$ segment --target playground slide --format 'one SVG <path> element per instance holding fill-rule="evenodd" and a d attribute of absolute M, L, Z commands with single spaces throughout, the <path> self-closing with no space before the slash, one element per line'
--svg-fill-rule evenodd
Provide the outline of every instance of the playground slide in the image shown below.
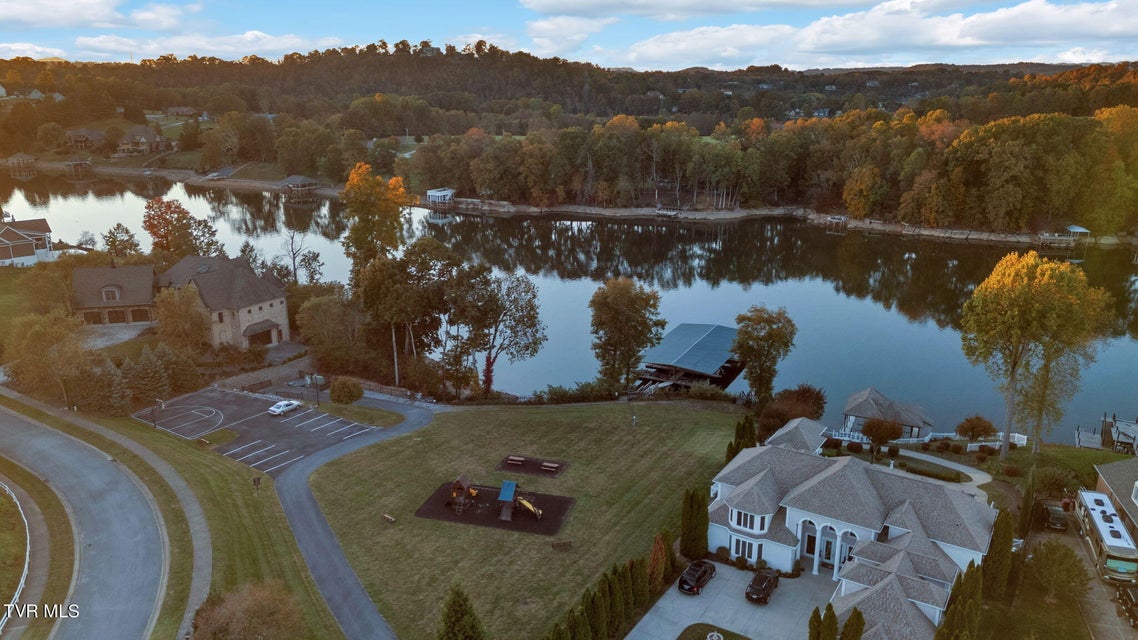
<path fill-rule="evenodd" d="M 517 502 L 524 508 L 531 512 L 537 520 L 540 520 L 542 516 L 542 511 L 533 504 L 528 500 L 526 498 L 518 497 Z"/>

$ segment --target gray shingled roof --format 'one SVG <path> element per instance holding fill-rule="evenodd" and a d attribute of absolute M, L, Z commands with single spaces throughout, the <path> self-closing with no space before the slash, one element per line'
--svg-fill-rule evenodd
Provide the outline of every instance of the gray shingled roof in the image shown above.
<path fill-rule="evenodd" d="M 779 500 L 782 494 L 769 468 L 754 476 L 738 486 L 729 495 L 724 497 L 725 502 L 733 509 L 740 510 L 753 514 L 764 515 L 772 515 L 779 509 Z"/>
<path fill-rule="evenodd" d="M 720 325 L 683 323 L 677 326 L 664 336 L 660 343 L 644 352 L 642 359 L 643 365 L 666 365 L 700 374 L 714 376 L 726 362 L 737 358 L 731 350 L 737 330 Z"/>
<path fill-rule="evenodd" d="M 797 546 L 799 539 L 786 525 L 786 509 L 779 509 L 772 519 L 765 534 L 754 534 L 750 532 L 742 532 L 746 537 L 760 541 L 769 541 L 790 547 Z M 729 506 L 722 499 L 716 499 L 709 507 L 709 522 L 734 530 L 730 521 Z"/>
<path fill-rule="evenodd" d="M 155 278 L 153 265 L 134 265 L 114 267 L 78 267 L 72 271 L 72 294 L 73 306 L 78 309 L 86 308 L 115 307 L 131 305 L 149 305 L 153 303 Z M 103 302 L 102 290 L 109 285 L 118 288 L 118 300 L 111 302 Z"/>
<path fill-rule="evenodd" d="M 809 418 L 801 417 L 790 421 L 768 438 L 765 444 L 787 448 L 806 453 L 812 454 L 819 450 L 825 440 L 823 434 L 828 427 Z"/>
<path fill-rule="evenodd" d="M 1138 479 L 1138 457 L 1132 457 L 1112 463 L 1094 466 L 1099 475 L 1106 484 L 1132 522 L 1138 522 L 1138 507 L 1130 498 L 1134 486 Z"/>
<path fill-rule="evenodd" d="M 256 275 L 243 258 L 189 256 L 184 258 L 160 276 L 159 281 L 162 286 L 181 287 L 192 281 L 198 289 L 203 302 L 210 311 L 227 310 L 238 310 L 255 305 L 285 298 L 285 291 L 264 278 Z"/>
<path fill-rule="evenodd" d="M 909 598 L 898 576 L 892 576 L 871 587 L 841 596 L 836 595 L 831 601 L 839 619 L 842 624 L 854 607 L 858 608 L 866 619 L 866 625 L 862 640 L 931 640 L 935 635 L 936 628 L 932 623 Z"/>
<path fill-rule="evenodd" d="M 833 461 L 831 468 L 825 473 L 819 474 L 789 492 L 782 502 L 786 506 L 826 516 L 844 522 L 880 531 L 888 510 L 874 491 L 868 476 L 870 472 L 867 465 L 857 458 L 843 457 Z"/>
<path fill-rule="evenodd" d="M 875 388 L 871 387 L 853 394 L 848 398 L 844 411 L 844 415 L 867 419 L 876 418 L 892 421 L 905 426 L 919 427 L 923 426 L 932 427 L 934 422 L 925 415 L 919 407 L 890 400 Z"/>

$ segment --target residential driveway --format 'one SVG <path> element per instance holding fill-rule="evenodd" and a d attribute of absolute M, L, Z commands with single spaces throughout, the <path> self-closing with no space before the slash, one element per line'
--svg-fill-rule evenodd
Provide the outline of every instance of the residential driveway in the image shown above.
<path fill-rule="evenodd" d="M 838 584 L 825 575 L 816 576 L 806 573 L 795 579 L 782 578 L 768 605 L 756 605 L 746 600 L 743 595 L 753 573 L 717 563 L 717 574 L 697 597 L 680 593 L 674 584 L 656 603 L 627 636 L 625 640 L 675 640 L 686 627 L 701 622 L 744 635 L 755 640 L 781 640 L 806 636 L 809 617 L 815 607 L 824 608 Z"/>
<path fill-rule="evenodd" d="M 53 637 L 57 640 L 114 640 L 149 637 L 165 587 L 167 558 L 164 552 L 164 534 L 157 509 L 149 495 L 129 472 L 116 461 L 90 446 L 47 427 L 24 419 L 0 409 L 0 453 L 28 469 L 53 486 L 67 505 L 75 535 L 75 572 L 72 590 L 67 602 L 42 604 L 79 606 L 77 617 L 61 618 Z"/>
<path fill-rule="evenodd" d="M 164 406 L 145 409 L 133 415 L 137 419 L 190 440 L 205 437 L 219 429 L 229 429 L 238 434 L 236 439 L 218 448 L 218 452 L 275 477 L 287 466 L 319 451 L 355 437 L 379 430 L 376 426 L 360 424 L 324 413 L 314 406 L 306 405 L 283 416 L 271 416 L 266 410 L 277 402 L 277 398 L 215 388 L 208 388 L 165 402 Z"/>

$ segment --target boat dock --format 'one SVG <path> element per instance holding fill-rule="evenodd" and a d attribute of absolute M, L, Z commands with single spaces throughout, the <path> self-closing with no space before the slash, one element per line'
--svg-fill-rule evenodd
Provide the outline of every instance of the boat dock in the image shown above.
<path fill-rule="evenodd" d="M 1099 428 L 1089 428 L 1077 427 L 1075 441 L 1076 447 L 1106 450 L 1112 450 L 1120 453 L 1135 454 L 1138 441 L 1138 422 L 1119 419 L 1115 416 L 1108 417 L 1104 414 Z"/>

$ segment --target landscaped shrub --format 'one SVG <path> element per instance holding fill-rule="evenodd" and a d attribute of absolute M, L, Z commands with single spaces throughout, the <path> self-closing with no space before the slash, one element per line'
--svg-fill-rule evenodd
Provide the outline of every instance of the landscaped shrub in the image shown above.
<path fill-rule="evenodd" d="M 984 453 L 978 452 L 975 455 L 976 462 L 981 464 L 987 461 L 988 455 Z"/>
<path fill-rule="evenodd" d="M 898 457 L 900 451 L 899 446 L 895 445 L 890 445 L 887 450 L 887 454 L 889 458 L 894 458 L 894 459 Z"/>
<path fill-rule="evenodd" d="M 357 401 L 363 397 L 363 389 L 359 383 L 346 378 L 338 377 L 332 383 L 329 391 L 332 402 L 342 404 L 351 404 Z"/>
<path fill-rule="evenodd" d="M 1014 442 L 1009 442 L 1009 450 L 1015 451 L 1019 446 Z"/>
<path fill-rule="evenodd" d="M 953 443 L 950 448 L 952 453 L 956 455 L 961 455 L 964 451 L 964 445 L 960 443 Z"/>
<path fill-rule="evenodd" d="M 731 402 L 734 400 L 733 396 L 722 389 L 708 383 L 698 383 L 692 385 L 686 392 L 682 394 L 691 399 L 702 400 Z"/>
<path fill-rule="evenodd" d="M 822 450 L 833 449 L 840 449 L 841 445 L 841 440 L 835 438 L 831 438 L 827 437 L 824 441 L 822 445 Z"/>
<path fill-rule="evenodd" d="M 923 451 L 928 451 L 930 450 L 932 445 L 928 442 L 924 442 L 920 444 L 920 449 Z"/>
<path fill-rule="evenodd" d="M 940 452 L 944 452 L 948 451 L 951 447 L 951 443 L 945 440 L 940 440 L 936 446 L 936 450 Z"/>
<path fill-rule="evenodd" d="M 733 563 L 736 568 L 742 570 L 747 568 L 748 563 L 746 557 L 742 556 L 739 556 L 734 559 Z"/>
<path fill-rule="evenodd" d="M 909 465 L 907 469 L 909 473 L 916 475 L 952 482 L 961 482 L 961 474 L 954 470 L 950 470 L 942 471 Z"/>
<path fill-rule="evenodd" d="M 984 454 L 988 456 L 995 455 L 996 453 L 996 449 L 988 445 L 981 445 L 978 449 L 979 452 Z"/>
<path fill-rule="evenodd" d="M 721 546 L 716 549 L 715 554 L 717 559 L 722 562 L 726 563 L 730 562 L 730 553 L 728 547 L 724 546 Z"/>
<path fill-rule="evenodd" d="M 1008 463 L 1010 464 L 1005 464 L 1002 468 L 1002 474 L 1011 477 L 1019 477 L 1022 473 L 1022 471 L 1018 465 Z"/>
<path fill-rule="evenodd" d="M 849 442 L 846 446 L 847 451 L 848 451 L 852 454 L 859 454 L 864 450 L 864 446 L 859 442 Z"/>

